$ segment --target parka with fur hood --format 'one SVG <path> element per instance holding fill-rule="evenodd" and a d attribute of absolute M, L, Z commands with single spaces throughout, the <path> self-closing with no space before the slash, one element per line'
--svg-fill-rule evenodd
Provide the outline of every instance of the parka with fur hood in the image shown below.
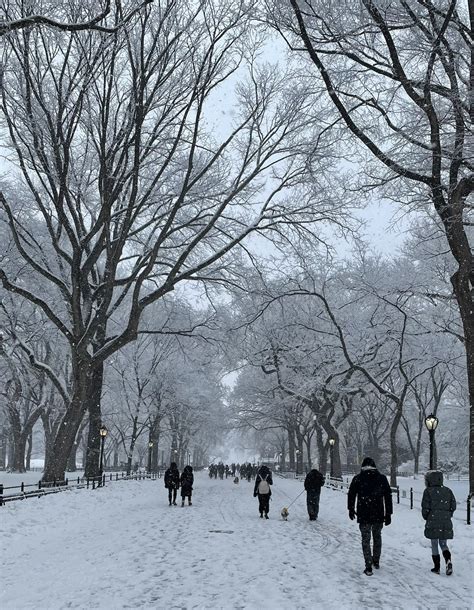
<path fill-rule="evenodd" d="M 425 476 L 425 481 L 426 487 L 423 494 L 422 503 L 422 516 L 426 521 L 424 533 L 425 537 L 429 539 L 440 539 L 442 540 L 453 539 L 453 526 L 451 518 L 456 508 L 456 501 L 453 492 L 447 487 L 443 486 L 443 474 L 441 471 L 433 470 L 427 472 Z"/>

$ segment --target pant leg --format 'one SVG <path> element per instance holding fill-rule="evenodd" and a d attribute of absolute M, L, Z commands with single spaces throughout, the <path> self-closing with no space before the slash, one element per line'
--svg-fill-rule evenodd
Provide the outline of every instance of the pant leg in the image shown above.
<path fill-rule="evenodd" d="M 170 488 L 172 487 L 168 488 L 168 495 L 169 503 L 173 502 L 172 501 L 172 488 Z"/>
<path fill-rule="evenodd" d="M 361 533 L 362 545 L 362 549 L 366 567 L 372 567 L 372 557 L 370 541 L 371 541 L 371 534 L 372 524 L 364 524 L 360 523 L 359 528 Z"/>
<path fill-rule="evenodd" d="M 265 496 L 262 494 L 258 494 L 259 506 L 259 511 L 261 515 L 264 512 L 265 508 Z"/>
<path fill-rule="evenodd" d="M 263 494 L 264 502 L 264 510 L 265 514 L 268 514 L 269 512 L 269 506 L 270 498 L 270 494 Z"/>
<path fill-rule="evenodd" d="M 175 487 L 173 490 L 173 502 L 176 502 L 177 494 L 177 490 Z"/>
<path fill-rule="evenodd" d="M 307 493 L 307 509 L 309 517 L 313 519 L 318 517 L 319 510 L 319 506 L 320 492 L 312 490 L 308 490 Z"/>
<path fill-rule="evenodd" d="M 435 556 L 440 554 L 439 552 L 438 543 L 438 539 L 431 539 L 431 541 L 432 555 Z"/>
<path fill-rule="evenodd" d="M 439 539 L 438 542 L 440 547 L 442 551 L 449 550 L 447 542 L 447 540 Z"/>
<path fill-rule="evenodd" d="M 382 547 L 382 533 L 383 523 L 374 523 L 372 525 L 373 547 L 373 558 L 377 561 L 381 560 L 380 559 Z"/>

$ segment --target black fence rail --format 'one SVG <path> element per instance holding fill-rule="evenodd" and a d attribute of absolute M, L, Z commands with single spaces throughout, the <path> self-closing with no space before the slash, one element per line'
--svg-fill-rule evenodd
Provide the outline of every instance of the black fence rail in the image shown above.
<path fill-rule="evenodd" d="M 407 506 L 411 509 L 417 508 L 421 509 L 421 501 L 423 492 L 416 490 L 411 487 L 408 489 L 402 489 L 398 486 L 392 488 L 391 486 L 392 494 L 396 496 L 396 503 Z M 326 475 L 326 486 L 336 490 L 347 491 L 351 482 L 348 477 L 344 478 L 332 478 Z M 465 502 L 466 514 L 466 524 L 471 526 L 471 514 L 472 494 L 468 494 Z M 455 514 L 452 518 L 464 521 L 463 518 Z M 458 511 L 464 503 L 458 502 Z"/>
<path fill-rule="evenodd" d="M 142 472 L 134 473 L 128 475 L 124 472 L 118 473 L 105 473 L 101 476 L 93 477 L 87 477 L 67 478 L 61 481 L 55 480 L 50 482 L 38 481 L 37 483 L 27 484 L 23 482 L 18 485 L 10 486 L 6 486 L 0 483 L 0 507 L 8 502 L 43 496 L 73 489 L 94 489 L 105 486 L 106 483 L 129 480 L 143 480 L 148 479 L 155 480 L 161 478 L 163 472 L 159 471 L 155 473 L 146 473 Z"/>

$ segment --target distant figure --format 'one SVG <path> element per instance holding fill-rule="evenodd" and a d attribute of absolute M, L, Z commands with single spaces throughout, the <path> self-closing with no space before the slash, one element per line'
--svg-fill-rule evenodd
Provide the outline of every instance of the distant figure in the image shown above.
<path fill-rule="evenodd" d="M 391 522 L 391 515 L 393 511 L 391 489 L 386 476 L 381 474 L 377 469 L 374 460 L 367 456 L 362 463 L 361 472 L 353 478 L 349 488 L 348 501 L 349 519 L 354 520 L 356 513 L 362 538 L 362 546 L 365 563 L 364 573 L 369 576 L 373 575 L 372 566 L 378 570 L 382 546 L 382 538 L 381 534 L 384 523 L 387 527 Z M 373 539 L 373 552 L 371 552 L 371 535 Z M 355 510 L 355 504 L 357 496 L 357 514 Z"/>
<path fill-rule="evenodd" d="M 306 476 L 304 483 L 304 486 L 307 493 L 307 508 L 310 521 L 311 520 L 316 520 L 318 516 L 321 488 L 324 484 L 325 481 L 323 475 L 316 469 L 312 469 Z"/>
<path fill-rule="evenodd" d="M 432 552 L 432 557 L 434 566 L 430 571 L 436 574 L 440 574 L 440 559 L 439 548 L 441 549 L 446 565 L 446 574 L 451 575 L 453 571 L 450 552 L 447 543 L 447 539 L 453 539 L 453 525 L 451 520 L 452 516 L 456 509 L 456 501 L 451 489 L 443 485 L 443 474 L 441 471 L 433 470 L 427 472 L 425 476 L 425 488 L 422 499 L 422 515 L 426 522 L 424 532 L 425 537 L 431 540 Z"/>
<path fill-rule="evenodd" d="M 191 465 L 186 465 L 182 473 L 180 481 L 181 487 L 181 492 L 182 502 L 181 506 L 184 507 L 185 503 L 185 498 L 188 497 L 188 505 L 191 506 L 192 504 L 191 500 L 193 488 L 194 478 L 193 473 L 193 469 Z"/>
<path fill-rule="evenodd" d="M 169 505 L 177 505 L 176 500 L 177 495 L 177 491 L 179 487 L 180 481 L 180 475 L 179 471 L 175 462 L 171 462 L 170 468 L 166 470 L 164 477 L 164 482 L 165 486 L 168 490 Z"/>
<path fill-rule="evenodd" d="M 226 463 L 225 468 L 225 478 L 227 479 L 229 475 L 230 471 L 229 467 Z"/>
<path fill-rule="evenodd" d="M 223 480 L 225 469 L 224 464 L 221 462 L 220 462 L 217 467 L 220 479 Z"/>
<path fill-rule="evenodd" d="M 254 489 L 254 497 L 258 497 L 260 518 L 263 518 L 268 519 L 270 497 L 271 495 L 271 485 L 273 484 L 271 472 L 267 466 L 263 465 L 260 468 L 256 477 Z"/>

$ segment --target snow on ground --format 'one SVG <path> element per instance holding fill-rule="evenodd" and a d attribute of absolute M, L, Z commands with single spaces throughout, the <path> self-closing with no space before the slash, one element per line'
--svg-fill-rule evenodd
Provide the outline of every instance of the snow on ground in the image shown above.
<path fill-rule="evenodd" d="M 432 575 L 430 542 L 423 537 L 423 521 L 419 511 L 396 505 L 392 525 L 384 529 L 381 567 L 371 578 L 362 574 L 363 564 L 358 526 L 347 518 L 346 494 L 323 488 L 319 521 L 311 522 L 307 519 L 304 493 L 290 508 L 289 522 L 282 521 L 278 513 L 303 489 L 300 481 L 275 478 L 269 521 L 258 518 L 257 500 L 252 497 L 253 483 L 210 480 L 205 472 L 196 475 L 193 507 L 169 507 L 163 481 L 119 481 L 95 490 L 73 490 L 43 498 L 10 503 L 0 509 L 0 533 L 3 549 L 0 567 L 0 603 L 2 609 L 111 608 L 202 609 L 359 609 L 363 608 L 438 609 L 472 609 L 474 553 L 472 528 L 457 520 L 452 545 L 454 575 Z"/>

